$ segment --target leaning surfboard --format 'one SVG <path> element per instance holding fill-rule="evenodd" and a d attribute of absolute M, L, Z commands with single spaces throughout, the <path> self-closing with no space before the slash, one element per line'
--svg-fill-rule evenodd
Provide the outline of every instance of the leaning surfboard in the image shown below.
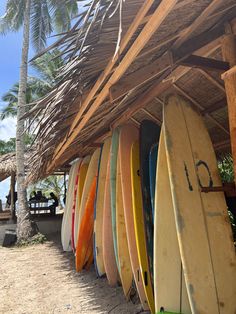
<path fill-rule="evenodd" d="M 75 249 L 77 245 L 78 234 L 79 213 L 82 196 L 83 189 L 87 172 L 91 156 L 87 156 L 83 158 L 80 168 L 78 180 L 77 194 L 76 197 L 75 213 L 74 224 L 74 233 Z"/>
<path fill-rule="evenodd" d="M 138 254 L 135 235 L 134 222 L 134 218 L 132 208 L 132 198 L 131 175 L 131 162 L 130 158 L 131 152 L 131 147 L 134 141 L 138 140 L 139 133 L 137 128 L 131 124 L 127 124 L 122 126 L 120 130 L 119 143 L 119 162 L 121 178 L 121 186 L 123 202 L 125 223 L 131 264 L 134 278 L 138 294 L 144 310 L 148 310 L 149 309 L 144 289 L 143 282 L 140 275 L 141 271 L 138 258 Z"/>
<path fill-rule="evenodd" d="M 103 221 L 104 201 L 104 197 L 105 185 L 107 169 L 107 165 L 110 152 L 111 138 L 105 140 L 102 150 L 99 169 L 98 181 L 95 206 L 95 211 L 94 218 L 95 216 L 94 227 L 94 252 L 96 268 L 98 276 L 104 276 L 105 272 L 103 257 L 102 233 L 103 227 Z"/>
<path fill-rule="evenodd" d="M 108 159 L 106 179 L 105 183 L 104 200 L 103 224 L 103 234 L 102 238 L 103 250 L 103 254 L 104 266 L 107 278 L 109 285 L 114 286 L 117 284 L 118 278 L 119 277 L 118 272 L 115 256 L 114 249 L 113 237 L 112 228 L 111 207 L 110 190 L 110 155 Z"/>
<path fill-rule="evenodd" d="M 156 313 L 178 313 L 191 314 L 191 311 L 188 299 L 186 287 L 181 260 L 174 214 L 169 176 L 166 157 L 164 137 L 163 129 L 162 129 L 158 151 L 158 156 L 156 176 L 155 209 L 154 232 L 154 282 L 155 304 Z"/>
<path fill-rule="evenodd" d="M 105 185 L 104 200 L 103 226 L 103 254 L 104 266 L 107 278 L 109 285 L 114 286 L 117 284 L 118 278 L 119 277 L 118 272 L 115 255 L 114 248 L 112 229 L 111 210 L 111 205 L 110 182 L 110 157 L 109 155 L 107 166 L 107 172 Z"/>
<path fill-rule="evenodd" d="M 235 297 L 236 293 L 236 282 L 235 277 L 236 269 L 235 252 L 232 240 L 232 236 L 223 192 L 203 193 L 201 187 L 211 187 L 221 185 L 218 172 L 216 159 L 211 141 L 202 119 L 184 100 L 178 97 L 171 97 L 164 109 L 164 128 L 168 167 L 178 238 L 188 294 L 192 313 L 218 313 L 222 314 L 235 313 L 236 309 Z"/>
<path fill-rule="evenodd" d="M 135 232 L 138 254 L 139 262 L 141 270 L 141 276 L 147 300 L 151 313 L 155 313 L 153 291 L 150 271 L 149 267 L 148 254 L 146 242 L 144 215 L 142 205 L 142 201 L 141 186 L 139 170 L 140 170 L 139 145 L 138 141 L 132 144 L 131 151 L 131 171 L 132 193 L 132 207 L 133 211 Z"/>
<path fill-rule="evenodd" d="M 62 246 L 64 251 L 72 251 L 71 240 L 72 218 L 72 212 L 73 202 L 74 192 L 73 194 L 74 189 L 76 176 L 80 162 L 81 161 L 77 161 L 72 164 L 69 175 L 68 190 L 67 189 L 66 202 L 65 211 L 63 217 L 61 231 L 61 240 Z"/>
<path fill-rule="evenodd" d="M 113 132 L 111 141 L 110 160 L 110 185 L 111 205 L 112 226 L 113 236 L 114 249 L 116 260 L 118 271 L 119 269 L 118 251 L 117 247 L 116 216 L 116 184 L 117 164 L 118 149 L 119 143 L 119 129 L 115 129 Z"/>
<path fill-rule="evenodd" d="M 132 284 L 133 276 L 131 267 L 130 256 L 128 247 L 126 227 L 125 224 L 124 211 L 122 194 L 121 185 L 121 177 L 119 159 L 119 154 L 118 156 L 117 164 L 116 189 L 116 219 L 117 237 L 117 241 L 118 257 L 119 263 L 120 277 L 125 297 L 128 299 L 130 298 L 132 289 Z"/>
<path fill-rule="evenodd" d="M 148 254 L 149 263 L 151 278 L 153 283 L 153 216 L 151 199 L 150 188 L 149 162 L 149 156 L 151 148 L 153 145 L 158 143 L 160 134 L 160 127 L 155 123 L 149 120 L 143 120 L 140 126 L 140 174 L 141 182 L 142 190 L 141 188 L 144 216 L 146 235 L 146 239 Z"/>

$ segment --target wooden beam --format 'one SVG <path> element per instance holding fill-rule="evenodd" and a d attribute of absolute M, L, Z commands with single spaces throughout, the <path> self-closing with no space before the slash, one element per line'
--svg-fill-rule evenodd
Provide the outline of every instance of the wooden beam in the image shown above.
<path fill-rule="evenodd" d="M 155 85 L 148 89 L 148 91 L 143 94 L 140 98 L 131 105 L 128 108 L 119 118 L 114 121 L 111 127 L 114 128 L 122 124 L 128 120 L 137 112 L 142 108 L 144 107 L 157 96 L 161 94 L 171 87 L 172 83 L 172 81 L 167 81 L 163 83 L 160 84 L 159 80 Z"/>
<path fill-rule="evenodd" d="M 197 68 L 211 70 L 223 72 L 223 71 L 227 71 L 229 68 L 229 63 L 227 62 L 217 60 L 210 58 L 203 57 L 195 55 L 191 55 L 184 59 L 181 59 L 179 62 L 180 65 Z"/>
<path fill-rule="evenodd" d="M 165 53 L 161 58 L 156 60 L 151 64 L 144 67 L 128 75 L 118 82 L 112 86 L 111 86 L 110 90 L 111 100 L 115 101 L 126 94 L 130 91 L 139 87 L 161 74 L 169 68 L 171 67 L 170 53 Z"/>
<path fill-rule="evenodd" d="M 177 49 L 178 48 L 189 38 L 190 38 L 193 33 L 204 23 L 205 23 L 206 19 L 222 4 L 226 1 L 224 0 L 213 0 L 203 11 L 195 20 L 194 22 L 189 25 L 189 26 L 184 32 L 176 41 L 173 47 L 173 49 Z"/>
<path fill-rule="evenodd" d="M 70 133 L 65 139 L 60 146 L 56 151 L 53 157 L 54 161 L 48 168 L 53 168 L 53 165 L 57 159 L 58 160 L 63 153 L 73 141 L 94 113 L 109 94 L 109 90 L 112 85 L 116 83 L 119 79 L 125 72 L 152 36 L 157 30 L 168 15 L 170 13 L 177 2 L 177 0 L 162 0 L 150 19 L 136 39 L 119 64 L 116 69 L 107 82 L 91 106 L 83 117 L 79 124 L 78 123 L 82 115 L 88 106 L 90 102 L 87 102 L 86 106 L 83 104 L 72 125 L 70 129 Z M 101 86 L 98 79 L 95 85 Z M 143 15 L 141 19 L 137 24 L 139 25 L 143 18 Z M 94 96 L 94 91 L 89 94 Z M 99 90 L 94 88 L 91 90 Z"/>
<path fill-rule="evenodd" d="M 146 115 L 160 126 L 162 123 L 162 121 L 151 113 L 146 109 L 145 108 L 141 108 L 141 112 L 142 110 Z"/>
<path fill-rule="evenodd" d="M 233 66 L 232 68 L 221 75 L 221 78 L 224 80 L 232 75 L 236 73 L 236 66 Z"/>
<path fill-rule="evenodd" d="M 202 111 L 203 116 L 204 115 L 209 114 L 222 108 L 226 106 L 226 99 L 223 99 L 219 101 L 207 108 Z"/>
<path fill-rule="evenodd" d="M 208 81 L 209 81 L 224 93 L 225 93 L 225 89 L 223 85 L 216 80 L 215 78 L 205 71 L 201 69 L 198 69 L 198 70 L 202 75 L 206 77 Z"/>
<path fill-rule="evenodd" d="M 234 180 L 236 183 L 236 74 L 235 72 L 230 75 L 231 76 L 226 76 L 224 80 L 225 84 L 226 94 L 228 106 L 228 112 L 230 131 L 231 143 L 231 147 L 234 165 Z M 222 42 L 222 51 L 223 57 L 225 61 L 229 62 L 230 66 L 233 67 L 236 65 L 236 36 L 233 34 L 227 34 L 224 38 Z"/>
<path fill-rule="evenodd" d="M 175 84 L 173 84 L 173 85 L 177 91 L 190 101 L 193 105 L 201 111 L 201 112 L 204 111 L 204 107 L 197 101 L 193 98 L 181 88 Z M 206 117 L 208 118 L 217 126 L 227 134 L 229 134 L 229 131 L 223 126 L 214 118 L 209 114 L 205 114 Z"/>

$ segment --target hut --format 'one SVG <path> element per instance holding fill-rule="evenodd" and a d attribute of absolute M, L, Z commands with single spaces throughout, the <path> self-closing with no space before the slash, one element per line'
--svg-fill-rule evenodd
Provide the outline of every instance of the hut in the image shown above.
<path fill-rule="evenodd" d="M 139 127 L 142 121 L 148 119 L 161 126 L 163 117 L 162 111 L 168 95 L 177 94 L 186 99 L 189 104 L 201 114 L 209 133 L 216 153 L 232 152 L 236 174 L 236 34 L 236 0 L 131 0 L 127 1 L 117 0 L 92 0 L 86 3 L 87 9 L 80 14 L 72 29 L 66 33 L 54 44 L 49 48 L 58 47 L 67 61 L 60 71 L 59 82 L 51 92 L 42 99 L 38 101 L 28 114 L 39 117 L 37 139 L 34 146 L 34 153 L 30 156 L 28 182 L 37 181 L 79 157 L 83 157 L 91 153 L 102 144 L 115 128 L 127 122 L 134 124 Z M 209 292 L 205 289 L 195 289 L 190 283 L 187 288 L 191 297 L 197 290 L 203 293 L 204 304 L 212 303 L 217 310 L 193 310 L 193 313 L 228 313 L 234 310 L 222 310 L 218 308 L 226 306 L 224 302 L 208 302 Z M 203 219 L 199 225 L 194 220 L 188 230 L 200 226 L 204 232 L 193 231 L 194 234 L 204 234 L 207 243 L 209 238 L 207 222 Z M 178 237 L 186 225 L 181 221 L 182 216 L 175 213 L 174 229 L 178 222 Z M 192 264 L 203 257 L 202 251 L 191 249 Z M 196 282 L 203 280 L 201 287 L 205 287 L 209 272 L 204 275 L 200 272 Z M 221 186 L 213 187 L 210 183 L 208 192 L 225 190 Z M 210 253 L 206 260 L 210 270 L 213 264 Z M 227 239 L 231 246 L 229 252 L 235 254 L 230 235 Z M 182 269 L 181 259 L 179 274 L 186 276 L 187 271 Z M 204 217 L 211 214 L 216 218 L 221 213 L 204 213 Z M 218 242 L 210 252 L 218 252 Z M 194 273 L 198 271 L 200 266 L 195 264 Z M 200 184 L 198 180 L 197 191 L 200 195 Z M 200 215 L 203 204 L 199 201 Z M 192 187 L 188 180 L 188 188 L 192 191 Z M 230 234 L 230 228 L 227 223 L 228 232 L 224 233 Z M 193 242 L 202 244 L 200 239 Z M 145 287 L 149 284 L 146 276 Z M 187 169 L 185 177 L 189 180 Z M 204 262 L 201 269 L 206 270 Z M 161 306 L 160 312 L 165 312 Z M 229 283 L 230 290 L 233 284 Z M 182 312 L 182 309 L 174 311 Z M 191 307 L 195 306 L 193 301 Z M 232 299 L 227 305 L 232 303 Z"/>
<path fill-rule="evenodd" d="M 29 114 L 40 116 L 36 143 L 30 159 L 28 181 L 32 182 L 44 177 L 78 157 L 92 152 L 110 133 L 113 128 L 127 121 L 139 126 L 141 121 L 148 118 L 159 124 L 162 124 L 162 109 L 166 95 L 176 93 L 187 99 L 202 115 L 211 137 L 216 153 L 232 151 L 236 167 L 235 116 L 235 79 L 236 49 L 235 44 L 236 22 L 236 8 L 234 0 L 181 0 L 143 1 L 139 0 L 121 1 L 90 1 L 86 4 L 87 9 L 81 13 L 72 29 L 61 37 L 52 47 L 59 47 L 68 62 L 60 71 L 60 81 L 51 92 L 33 107 Z"/>

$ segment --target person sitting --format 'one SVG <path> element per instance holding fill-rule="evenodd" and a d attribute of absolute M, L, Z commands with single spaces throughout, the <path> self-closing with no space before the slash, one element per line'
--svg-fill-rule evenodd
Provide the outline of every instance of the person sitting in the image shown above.
<path fill-rule="evenodd" d="M 56 208 L 59 204 L 59 202 L 57 196 L 52 192 L 50 193 L 50 197 L 49 199 L 53 200 L 53 204 L 49 206 L 51 214 L 54 215 L 56 214 Z"/>
<path fill-rule="evenodd" d="M 36 201 L 37 200 L 37 196 L 36 191 L 33 191 L 31 195 L 32 195 L 29 199 L 29 201 Z"/>
<path fill-rule="evenodd" d="M 42 193 L 42 191 L 37 191 L 36 196 L 36 200 L 39 202 L 47 202 L 48 200 Z"/>

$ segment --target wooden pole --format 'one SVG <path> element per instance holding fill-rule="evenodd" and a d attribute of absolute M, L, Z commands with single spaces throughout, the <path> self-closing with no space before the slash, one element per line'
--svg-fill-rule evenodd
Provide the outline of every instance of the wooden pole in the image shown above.
<path fill-rule="evenodd" d="M 231 142 L 231 147 L 234 165 L 234 180 L 236 183 L 236 74 L 234 71 L 229 75 L 224 75 L 222 76 L 224 80 L 227 100 L 228 106 L 228 112 L 230 132 Z M 234 34 L 230 33 L 225 35 L 222 41 L 222 54 L 225 61 L 229 62 L 230 68 L 233 68 L 236 64 L 236 38 Z"/>
<path fill-rule="evenodd" d="M 14 199 L 15 199 L 15 193 L 16 175 L 13 171 L 11 174 L 10 192 L 11 194 L 11 203 L 10 207 L 12 220 L 16 220 L 16 211 Z"/>

